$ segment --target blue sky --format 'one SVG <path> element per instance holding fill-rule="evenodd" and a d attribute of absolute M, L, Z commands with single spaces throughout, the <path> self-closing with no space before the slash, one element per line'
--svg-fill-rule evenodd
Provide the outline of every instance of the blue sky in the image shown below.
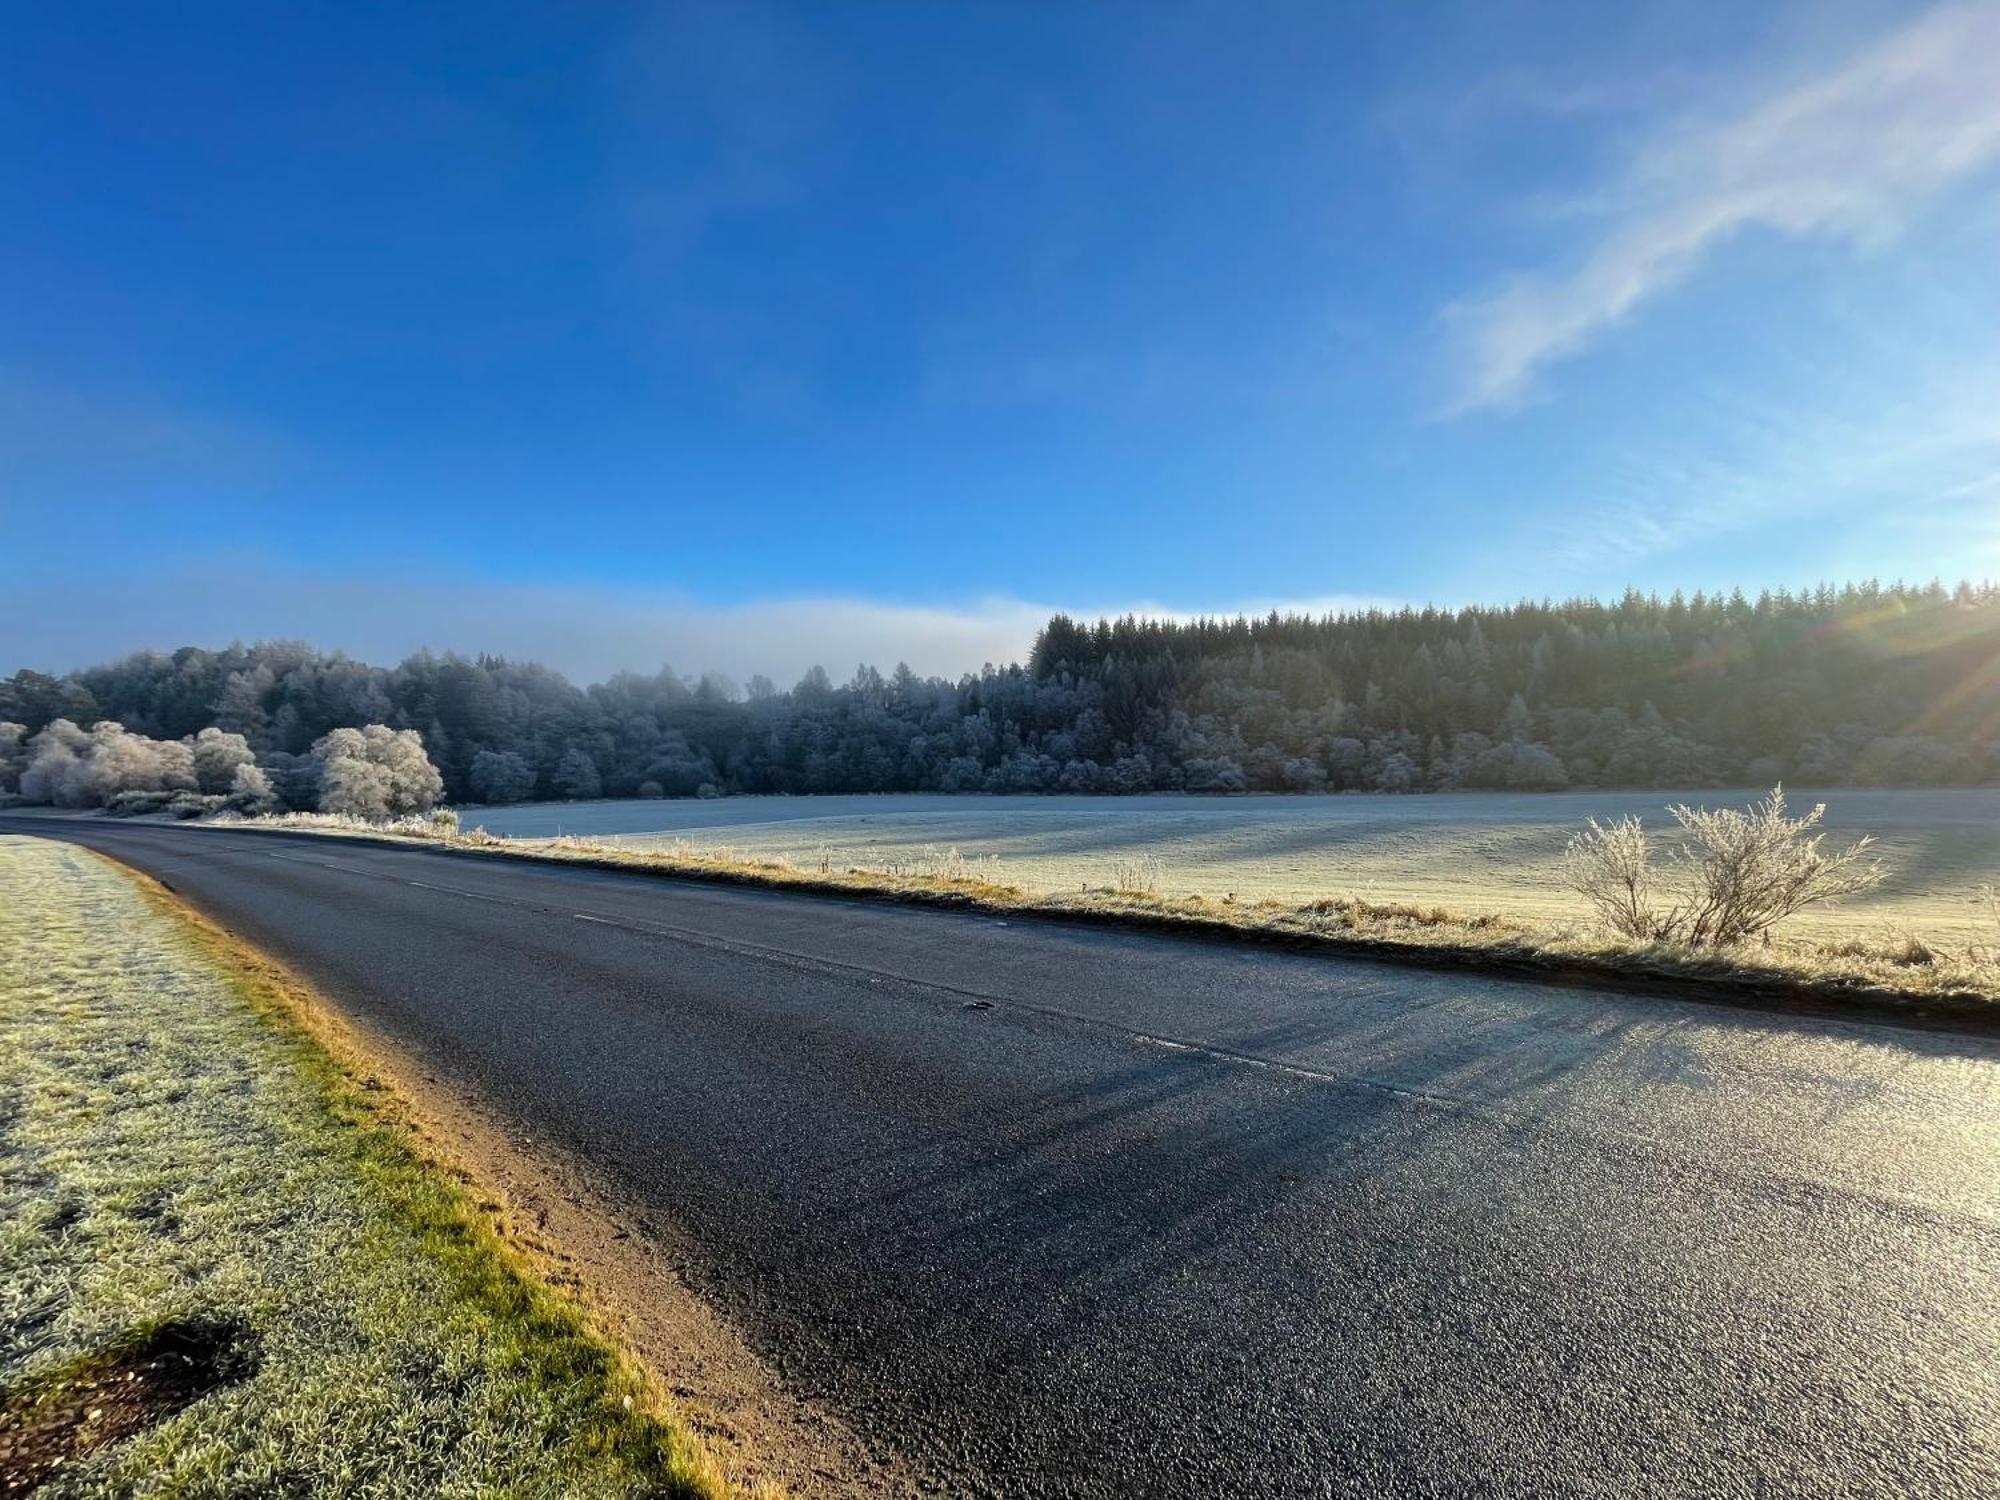
<path fill-rule="evenodd" d="M 1426 602 L 2000 570 L 2000 4 L 1376 4 L 742 4 L 11 6 L 0 77 L 0 665 L 69 666 L 129 648 L 285 633 L 388 658 L 419 645 L 537 655 L 586 677 L 620 666 L 775 672 L 868 658 L 946 672 L 1017 654 L 1045 608 L 1210 610 L 1360 600 Z"/>

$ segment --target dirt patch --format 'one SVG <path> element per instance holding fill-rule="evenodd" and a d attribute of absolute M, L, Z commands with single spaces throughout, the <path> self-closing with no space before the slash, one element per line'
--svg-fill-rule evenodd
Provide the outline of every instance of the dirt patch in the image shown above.
<path fill-rule="evenodd" d="M 74 1462 L 175 1415 L 213 1391 L 247 1378 L 257 1367 L 257 1341 L 246 1323 L 222 1320 L 170 1321 L 86 1358 L 74 1370 L 48 1379 L 0 1403 L 0 1497 L 30 1495 Z"/>

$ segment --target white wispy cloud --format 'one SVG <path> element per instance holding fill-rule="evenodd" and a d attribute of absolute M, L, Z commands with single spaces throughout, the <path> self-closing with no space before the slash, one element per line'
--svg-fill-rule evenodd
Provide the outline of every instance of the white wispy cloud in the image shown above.
<path fill-rule="evenodd" d="M 2000 541 L 2000 511 L 1992 502 L 2000 474 L 2000 351 L 1940 351 L 1934 341 L 1938 308 L 1927 323 L 1904 310 L 1899 347 L 1884 349 L 1892 319 L 1885 313 L 1865 316 L 1866 336 L 1850 337 L 1847 347 L 1862 352 L 1832 377 L 1819 370 L 1808 398 L 1781 381 L 1775 391 L 1706 389 L 1662 404 L 1662 421 L 1595 447 L 1580 479 L 1484 562 L 1501 575 L 1532 577 L 1565 590 L 1604 592 L 1636 582 L 1666 587 L 1706 585 L 1721 577 L 1744 585 L 1848 576 L 1990 576 Z M 1963 306 L 1966 325 L 1977 327 L 1988 303 L 1945 296 L 1944 306 Z"/>
<path fill-rule="evenodd" d="M 1755 227 L 1798 236 L 1839 236 L 1864 245 L 1892 239 L 1928 199 L 2000 160 L 2000 4 L 1987 2 L 1935 8 L 1827 72 L 1719 119 L 1684 115 L 1650 135 L 1611 182 L 1592 195 L 1584 221 L 1595 225 L 1588 244 L 1569 269 L 1525 272 L 1445 310 L 1444 321 L 1457 351 L 1452 413 L 1517 407 L 1536 396 L 1538 376 L 1551 364 L 1584 351 L 1650 299 L 1684 278 L 1728 236 Z"/>

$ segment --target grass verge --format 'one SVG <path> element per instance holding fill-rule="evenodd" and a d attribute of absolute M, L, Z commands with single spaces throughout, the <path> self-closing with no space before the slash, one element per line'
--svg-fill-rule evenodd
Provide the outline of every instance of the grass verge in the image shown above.
<path fill-rule="evenodd" d="M 315 1039 L 282 981 L 157 890 L 74 845 L 0 835 L 0 1418 L 0 1495 L 90 1496 L 285 1495 L 722 1497 L 727 1486 L 651 1380 L 599 1333 L 585 1305 L 540 1281 L 471 1195 L 417 1151 L 393 1101 Z"/>
<path fill-rule="evenodd" d="M 1346 896 L 1302 903 L 1221 900 L 1098 886 L 1067 892 L 1029 892 L 982 873 L 958 876 L 949 850 L 929 870 L 808 867 L 688 844 L 668 850 L 632 849 L 578 838 L 502 839 L 446 821 L 412 820 L 384 826 L 319 813 L 235 821 L 231 826 L 288 828 L 330 835 L 439 846 L 470 853 L 717 882 L 1280 944 L 1313 951 L 1551 980 L 1666 990 L 1691 998 L 1782 1006 L 1830 1014 L 1937 1023 L 1982 1030 L 2000 1027 L 2000 920 L 1992 943 L 1932 944 L 1908 933 L 1890 933 L 1875 941 L 1776 937 L 1767 942 L 1720 949 L 1632 942 L 1579 923 L 1554 924 Z"/>

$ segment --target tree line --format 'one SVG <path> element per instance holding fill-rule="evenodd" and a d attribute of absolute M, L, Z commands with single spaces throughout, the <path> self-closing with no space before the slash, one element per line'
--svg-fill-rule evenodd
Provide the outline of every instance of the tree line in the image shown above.
<path fill-rule="evenodd" d="M 584 688 L 533 662 L 422 653 L 387 669 L 291 641 L 143 653 L 59 677 L 26 669 L 0 683 L 0 793 L 45 795 L 23 781 L 32 742 L 54 723 L 193 744 L 206 729 L 237 737 L 278 803 L 317 806 L 328 734 L 372 725 L 417 733 L 450 801 L 497 803 L 535 798 L 909 791 L 1068 792 L 1392 791 L 1800 784 L 1992 784 L 2000 781 L 2000 584 L 1865 584 L 1758 595 L 1626 595 L 1620 599 L 1183 621 L 1050 619 L 1026 660 L 950 680 L 862 666 L 842 685 L 817 667 L 787 691 L 758 676 L 742 688 L 722 677 L 624 673 Z"/>

